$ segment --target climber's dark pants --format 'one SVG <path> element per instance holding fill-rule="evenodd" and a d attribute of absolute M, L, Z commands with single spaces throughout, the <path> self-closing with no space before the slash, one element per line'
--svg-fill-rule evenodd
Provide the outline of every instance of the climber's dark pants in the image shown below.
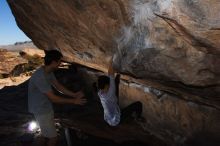
<path fill-rule="evenodd" d="M 116 89 L 115 93 L 117 98 L 119 97 L 119 90 L 120 78 L 120 74 L 117 74 L 115 78 L 115 89 Z"/>
<path fill-rule="evenodd" d="M 138 101 L 136 102 L 135 102 L 129 105 L 128 106 L 121 110 L 121 122 L 128 120 L 126 119 L 140 118 L 142 113 L 142 103 Z"/>

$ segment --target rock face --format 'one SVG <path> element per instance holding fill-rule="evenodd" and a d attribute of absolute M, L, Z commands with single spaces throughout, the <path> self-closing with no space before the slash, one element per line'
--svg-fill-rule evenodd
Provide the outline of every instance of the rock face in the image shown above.
<path fill-rule="evenodd" d="M 102 70 L 106 67 L 108 58 L 114 54 L 116 55 L 115 63 L 117 66 L 118 71 L 129 74 L 144 80 L 153 80 L 168 81 L 178 85 L 188 85 L 194 87 L 208 88 L 212 87 L 212 96 L 219 97 L 220 70 L 219 47 L 220 43 L 219 39 L 220 35 L 219 28 L 220 23 L 218 10 L 220 6 L 220 2 L 207 0 L 203 1 L 183 0 L 161 0 L 157 1 L 153 0 L 132 0 L 128 1 L 120 0 L 105 0 L 107 1 L 95 0 L 53 1 L 48 0 L 41 2 L 42 1 L 8 0 L 18 25 L 33 41 L 39 48 L 47 49 L 55 46 L 60 48 L 68 61 L 72 61 Z M 202 95 L 209 96 L 204 90 Z"/>
<path fill-rule="evenodd" d="M 56 124 L 60 124 L 56 126 L 58 133 L 58 138 L 60 142 L 64 142 L 58 146 L 66 146 L 66 141 L 64 137 L 64 127 L 68 127 L 78 133 L 75 136 L 71 131 L 70 134 L 71 140 L 75 145 L 80 146 L 91 146 L 93 142 L 95 145 L 100 144 L 109 146 L 112 145 L 116 146 L 127 145 L 131 146 L 135 145 L 144 146 L 148 145 L 159 146 L 166 146 L 166 143 L 144 130 L 133 120 L 129 120 L 113 128 L 109 126 L 103 119 L 103 114 L 101 105 L 94 96 L 90 93 L 90 96 L 88 96 L 88 103 L 82 107 L 71 105 L 58 105 L 54 104 L 55 116 Z M 39 136 L 39 132 L 33 133 L 28 130 L 28 124 L 35 119 L 32 114 L 28 113 L 27 105 L 28 103 L 28 80 L 17 86 L 4 87 L 0 92 L 0 145 L 9 146 L 20 146 L 19 142 L 23 139 L 22 136 L 32 133 L 31 135 L 36 138 Z M 85 68 L 72 68 L 66 69 L 68 67 L 57 70 L 55 74 L 58 80 L 68 88 L 72 90 L 76 90 L 80 88 L 79 85 L 85 85 L 81 77 L 86 76 L 91 80 L 85 80 L 88 81 L 94 80 L 93 75 L 99 74 L 96 72 L 90 72 Z M 86 91 L 91 92 L 91 86 L 87 86 L 90 91 Z M 87 82 L 86 84 L 90 84 L 92 82 Z M 77 143 L 76 137 L 79 138 Z M 56 93 L 60 95 L 62 94 Z"/>
<path fill-rule="evenodd" d="M 152 127 L 158 127 L 159 131 L 153 128 L 151 129 L 157 134 L 166 138 L 166 134 L 160 134 L 163 130 L 170 134 L 180 135 L 173 140 L 185 140 L 182 138 L 204 130 L 209 126 L 209 122 L 213 122 L 213 126 L 210 130 L 215 132 L 220 130 L 219 120 L 220 98 L 220 11 L 220 2 L 216 0 L 112 0 L 67 0 L 63 1 L 55 0 L 34 1 L 22 0 L 7 0 L 10 6 L 19 27 L 32 39 L 36 46 L 43 49 L 51 49 L 57 46 L 65 56 L 65 60 L 71 62 L 76 62 L 83 65 L 103 71 L 106 71 L 108 60 L 114 53 L 114 63 L 116 70 L 128 76 L 123 77 L 127 83 L 137 82 L 145 87 L 140 93 L 134 94 L 133 99 L 139 98 L 145 105 L 146 111 L 145 116 L 149 118 Z M 123 91 L 125 103 L 131 100 L 130 96 L 136 88 L 130 87 Z M 162 98 L 161 92 L 172 94 L 172 98 L 170 97 Z M 142 91 L 150 91 L 155 94 L 152 96 Z M 200 128 L 192 128 L 199 126 Z"/>

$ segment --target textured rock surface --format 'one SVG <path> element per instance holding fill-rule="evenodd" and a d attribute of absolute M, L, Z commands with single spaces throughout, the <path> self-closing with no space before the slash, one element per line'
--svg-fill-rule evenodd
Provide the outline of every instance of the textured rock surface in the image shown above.
<path fill-rule="evenodd" d="M 220 120 L 219 116 L 220 112 L 219 109 L 201 103 L 197 103 L 179 98 L 179 96 L 174 95 L 145 86 L 142 84 L 131 82 L 130 83 L 121 81 L 120 89 L 121 93 L 121 97 L 126 97 L 130 100 L 124 100 L 127 98 L 121 98 L 120 103 L 124 103 L 120 106 L 124 106 L 129 104 L 133 101 L 139 100 L 143 103 L 144 107 L 143 111 L 144 115 L 147 120 L 146 125 L 147 129 L 159 137 L 163 137 L 164 141 L 168 141 L 170 142 L 174 141 L 178 143 L 184 143 L 190 138 L 195 138 L 195 134 L 201 134 L 204 138 L 210 135 L 213 137 L 220 137 L 218 132 L 220 129 L 220 125 L 218 124 Z M 211 140 L 207 138 L 206 145 Z"/>
<path fill-rule="evenodd" d="M 182 98 L 181 96 L 166 92 L 147 86 L 143 84 L 138 80 L 126 80 L 122 79 L 120 83 L 120 96 L 119 101 L 121 108 L 125 107 L 133 102 L 137 101 L 141 101 L 143 105 L 143 115 L 146 120 L 144 126 L 146 130 L 159 137 L 165 141 L 169 143 L 182 144 L 186 146 L 188 142 L 193 145 L 215 145 L 219 143 L 220 133 L 219 135 L 220 126 L 219 124 L 220 120 L 219 116 L 220 112 L 219 108 L 210 105 L 204 102 L 196 102 L 189 99 Z M 87 83 L 87 88 L 91 87 L 97 76 L 101 75 L 101 73 L 87 70 L 82 70 L 84 72 L 80 73 Z M 140 132 L 136 132 L 138 136 Z"/>
<path fill-rule="evenodd" d="M 101 70 L 105 70 L 108 58 L 114 54 L 116 54 L 115 64 L 117 64 L 117 70 L 145 80 L 153 80 L 168 81 L 174 84 L 177 88 L 182 85 L 189 85 L 193 87 L 201 87 L 203 92 L 198 91 L 192 94 L 219 97 L 220 70 L 219 45 L 220 29 L 219 11 L 220 3 L 216 0 L 195 1 L 191 0 L 161 0 L 157 1 L 153 0 L 131 0 L 127 1 L 123 0 L 93 0 L 53 1 L 49 0 L 43 1 L 8 0 L 18 25 L 33 41 L 39 48 L 47 49 L 54 46 L 61 48 L 62 53 L 66 56 L 66 60 L 80 63 Z"/>
<path fill-rule="evenodd" d="M 212 132 L 219 131 L 219 120 L 218 118 L 220 106 L 220 22 L 220 2 L 217 0 L 112 0 L 67 0 L 63 1 L 55 0 L 34 1 L 24 0 L 7 0 L 16 19 L 18 25 L 33 41 L 38 48 L 47 49 L 53 47 L 59 47 L 65 56 L 65 61 L 76 62 L 99 70 L 106 71 L 108 60 L 115 53 L 114 63 L 117 70 L 134 78 L 126 76 L 123 77 L 128 83 L 134 81 L 143 84 L 145 90 L 155 93 L 160 100 L 143 92 L 134 94 L 132 98 L 141 99 L 145 104 L 146 111 L 144 116 L 149 117 L 150 125 L 158 128 L 152 130 L 158 135 L 179 135 L 174 140 L 184 141 L 184 137 L 206 129 L 201 127 L 209 127 Z M 165 98 L 156 90 L 171 93 L 173 95 Z M 123 92 L 126 98 L 132 100 L 128 96 L 133 94 L 128 89 Z"/>

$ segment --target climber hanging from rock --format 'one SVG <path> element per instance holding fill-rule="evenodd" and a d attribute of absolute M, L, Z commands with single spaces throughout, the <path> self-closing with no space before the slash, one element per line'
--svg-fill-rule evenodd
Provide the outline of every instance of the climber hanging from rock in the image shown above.
<path fill-rule="evenodd" d="M 120 74 L 117 74 L 115 78 L 115 71 L 113 68 L 113 57 L 111 57 L 109 66 L 108 71 L 108 76 L 104 75 L 98 77 L 97 85 L 97 89 L 98 95 L 100 99 L 102 106 L 104 110 L 104 120 L 111 126 L 116 126 L 120 123 L 122 123 L 126 120 L 132 118 L 139 120 L 144 119 L 141 117 L 142 111 L 142 103 L 138 101 L 133 103 L 121 110 L 118 103 L 119 93 Z"/>

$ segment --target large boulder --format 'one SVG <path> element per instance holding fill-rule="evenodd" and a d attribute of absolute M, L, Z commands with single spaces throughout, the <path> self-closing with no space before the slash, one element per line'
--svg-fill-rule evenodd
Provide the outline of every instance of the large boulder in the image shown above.
<path fill-rule="evenodd" d="M 16 19 L 18 25 L 33 41 L 39 48 L 48 49 L 55 47 L 59 47 L 65 56 L 67 61 L 80 63 L 101 70 L 106 70 L 108 58 L 114 54 L 116 55 L 115 61 L 118 71 L 125 73 L 144 80 L 156 80 L 164 83 L 169 82 L 179 86 L 183 85 L 207 89 L 211 88 L 212 96 L 219 97 L 220 69 L 220 57 L 219 40 L 220 34 L 219 29 L 220 21 L 218 16 L 218 12 L 220 5 L 218 1 L 202 0 L 198 1 L 180 0 L 131 0 L 127 1 L 121 0 L 94 0 L 52 1 L 48 0 L 44 1 L 8 0 L 9 4 Z M 211 96 L 207 93 L 202 94 L 206 96 Z M 199 91 L 194 94 L 199 94 Z"/>

